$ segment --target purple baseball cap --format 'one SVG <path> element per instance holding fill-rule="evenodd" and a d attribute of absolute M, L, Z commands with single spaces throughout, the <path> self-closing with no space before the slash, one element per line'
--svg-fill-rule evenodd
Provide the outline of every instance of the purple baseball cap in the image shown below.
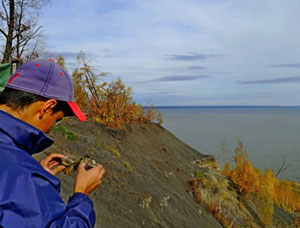
<path fill-rule="evenodd" d="M 72 79 L 68 73 L 52 59 L 37 60 L 31 61 L 25 63 L 20 67 L 17 70 L 11 77 L 6 85 L 6 87 L 27 92 L 45 97 L 63 101 L 67 102 L 74 114 L 80 121 L 85 121 L 86 117 L 74 101 L 74 89 Z"/>

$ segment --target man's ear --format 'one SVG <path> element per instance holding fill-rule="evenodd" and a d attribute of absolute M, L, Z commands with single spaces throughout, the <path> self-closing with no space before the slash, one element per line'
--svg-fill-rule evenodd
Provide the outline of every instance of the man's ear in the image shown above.
<path fill-rule="evenodd" d="M 50 100 L 45 101 L 41 107 L 39 113 L 39 118 L 42 119 L 45 115 L 49 114 L 51 115 L 53 111 L 53 109 L 57 104 L 57 100 L 53 99 L 48 99 Z"/>

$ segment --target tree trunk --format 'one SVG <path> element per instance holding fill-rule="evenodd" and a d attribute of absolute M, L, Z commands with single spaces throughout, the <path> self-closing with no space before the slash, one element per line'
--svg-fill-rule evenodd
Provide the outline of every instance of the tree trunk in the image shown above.
<path fill-rule="evenodd" d="M 15 20 L 14 22 L 15 14 L 15 4 L 14 0 L 9 0 L 9 14 L 8 29 L 8 33 L 6 39 L 6 45 L 3 58 L 2 63 L 9 63 L 11 59 L 12 51 L 13 34 L 14 30 Z"/>
<path fill-rule="evenodd" d="M 21 33 L 22 21 L 24 14 L 23 16 L 24 4 L 24 0 L 23 0 L 19 2 L 20 14 L 19 16 L 17 25 L 15 25 L 15 27 L 17 26 L 16 31 L 17 29 L 17 33 L 16 40 L 17 38 L 16 47 L 16 52 L 17 56 L 16 54 L 17 59 L 20 59 L 21 58 L 20 47 L 20 41 Z"/>

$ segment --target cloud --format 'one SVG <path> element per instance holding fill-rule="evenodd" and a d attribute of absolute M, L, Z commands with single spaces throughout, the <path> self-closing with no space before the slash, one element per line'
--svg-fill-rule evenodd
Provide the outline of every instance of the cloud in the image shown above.
<path fill-rule="evenodd" d="M 195 70 L 201 70 L 208 69 L 206 67 L 198 66 L 190 66 L 192 67 L 188 67 L 188 69 Z"/>
<path fill-rule="evenodd" d="M 205 75 L 197 75 L 199 76 L 191 75 L 175 75 L 171 76 L 159 77 L 152 80 L 142 81 L 131 81 L 131 83 L 136 83 L 140 84 L 144 83 L 161 82 L 169 82 L 186 81 L 194 81 L 199 79 L 208 78 L 212 77 L 213 76 Z"/>
<path fill-rule="evenodd" d="M 54 52 L 44 52 L 42 55 L 42 57 L 46 58 L 50 57 L 54 57 L 63 56 L 65 58 L 75 58 L 77 57 L 79 53 L 77 52 L 58 52 L 52 51 Z"/>
<path fill-rule="evenodd" d="M 279 68 L 300 68 L 300 63 L 294 63 L 292 64 L 283 64 L 271 65 L 268 67 Z"/>
<path fill-rule="evenodd" d="M 296 77 L 277 78 L 271 79 L 261 80 L 245 81 L 236 81 L 237 83 L 242 84 L 274 84 L 285 83 L 300 82 L 300 76 L 296 76 Z"/>
<path fill-rule="evenodd" d="M 150 81 L 154 81 L 158 82 L 167 81 L 188 81 L 195 80 L 203 78 L 207 78 L 212 77 L 207 75 L 193 76 L 175 75 L 173 76 L 160 77 Z"/>
<path fill-rule="evenodd" d="M 256 0 L 239 1 L 235 0 L 187 0 L 147 1 L 129 0 L 125 2 L 120 0 L 67 0 L 63 1 L 54 1 L 43 9 L 39 23 L 43 25 L 48 45 L 48 51 L 72 52 L 76 54 L 81 50 L 93 54 L 92 58 L 97 58 L 96 64 L 101 66 L 100 70 L 111 72 L 114 77 L 120 76 L 124 81 L 130 83 L 135 92 L 151 92 L 155 86 L 164 91 L 174 88 L 175 90 L 184 89 L 186 94 L 197 99 L 201 97 L 214 97 L 215 100 L 202 101 L 198 103 L 225 104 L 245 104 L 274 104 L 275 100 L 283 104 L 299 104 L 300 101 L 293 97 L 300 97 L 299 83 L 293 82 L 282 84 L 276 84 L 278 78 L 300 75 L 298 71 L 300 66 L 299 49 L 300 36 L 296 33 L 300 18 L 299 10 L 300 1 L 292 0 L 292 5 L 280 0 L 268 0 L 264 1 Z M 245 93 L 243 84 L 251 84 L 271 85 L 266 88 L 257 85 L 246 93 L 255 94 L 267 89 L 275 95 L 253 99 L 251 95 L 246 99 L 238 99 L 239 96 Z M 173 104 L 190 104 L 190 99 L 185 102 L 180 102 L 177 97 L 172 100 L 164 100 L 163 95 L 156 101 Z M 214 78 L 169 78 L 164 76 L 184 76 L 210 74 Z M 205 83 L 205 87 L 198 89 L 199 83 Z M 224 97 L 224 93 L 231 95 L 221 100 L 217 97 Z M 299 96 L 289 96 L 293 92 Z M 68 58 L 66 64 L 73 60 Z M 154 99 L 150 93 L 149 98 Z M 281 74 L 284 69 L 285 75 Z"/>
<path fill-rule="evenodd" d="M 107 55 L 103 56 L 106 58 L 116 58 L 120 56 L 113 54 L 109 54 Z"/>
<path fill-rule="evenodd" d="M 170 55 L 166 55 L 168 56 L 168 60 L 179 61 L 193 61 L 200 60 L 213 59 L 223 57 L 226 55 L 219 55 L 205 54 L 194 52 L 190 52 L 189 54 L 183 55 L 178 55 L 174 54 Z"/>

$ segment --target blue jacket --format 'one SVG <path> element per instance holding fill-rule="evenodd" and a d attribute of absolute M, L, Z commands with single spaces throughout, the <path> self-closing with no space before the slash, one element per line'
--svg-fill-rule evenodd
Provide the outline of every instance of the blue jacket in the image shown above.
<path fill-rule="evenodd" d="M 80 193 L 76 193 L 70 198 L 66 206 L 60 195 L 60 180 L 43 169 L 39 163 L 30 156 L 33 154 L 39 152 L 52 145 L 53 141 L 42 132 L 30 125 L 0 110 L 0 224 L 5 228 L 88 228 L 94 227 L 95 219 L 95 213 L 93 209 L 93 204 L 89 197 Z"/>

